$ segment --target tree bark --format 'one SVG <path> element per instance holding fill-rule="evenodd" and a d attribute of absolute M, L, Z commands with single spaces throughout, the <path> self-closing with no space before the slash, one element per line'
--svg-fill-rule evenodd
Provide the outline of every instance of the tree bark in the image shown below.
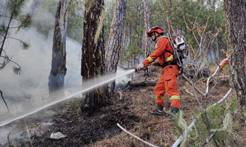
<path fill-rule="evenodd" d="M 144 6 L 144 21 L 145 33 L 144 31 L 145 37 L 145 59 L 146 57 L 147 59 L 150 54 L 150 43 L 149 36 L 148 38 L 146 31 L 147 33 L 150 28 L 149 13 L 149 4 L 148 0 L 143 0 Z M 145 73 L 146 74 L 148 75 L 148 67 Z"/>
<path fill-rule="evenodd" d="M 232 78 L 233 85 L 236 91 L 238 99 L 240 103 L 241 107 L 245 106 L 246 86 L 245 72 L 244 57 L 245 47 L 246 45 L 245 40 L 246 32 L 245 28 L 246 22 L 245 20 L 246 16 L 246 0 L 224 0 L 224 6 L 227 22 L 226 20 L 227 30 L 227 41 L 229 53 L 231 54 L 231 58 L 229 62 L 230 64 L 230 70 L 235 73 L 233 74 L 231 80 Z"/>
<path fill-rule="evenodd" d="M 52 60 L 51 71 L 49 77 L 49 89 L 50 93 L 55 91 L 64 87 L 64 80 L 66 73 L 66 43 L 67 23 L 67 11 L 66 7 L 68 0 L 60 0 L 58 3 L 57 8 L 55 24 L 53 40 L 52 56 Z"/>
<path fill-rule="evenodd" d="M 124 20 L 126 13 L 127 0 L 116 0 L 115 5 L 114 12 L 111 25 L 110 32 L 108 40 L 106 53 L 105 55 L 106 69 L 105 67 L 106 73 L 116 73 L 119 59 L 120 51 L 121 51 L 122 37 L 124 26 Z M 115 82 L 111 83 L 113 84 L 109 84 L 109 87 L 108 92 L 111 93 L 114 91 L 115 86 Z"/>
<path fill-rule="evenodd" d="M 86 0 L 85 6 L 84 23 L 84 32 L 82 50 L 81 76 L 82 75 L 83 76 L 82 80 L 85 81 L 89 79 L 92 79 L 104 73 L 104 38 L 103 40 L 104 29 L 102 25 L 100 28 L 99 24 L 103 21 L 101 15 L 106 12 L 103 9 L 104 4 L 104 0 L 96 0 L 92 1 L 90 0 Z M 81 109 L 88 108 L 91 112 L 95 110 L 96 107 L 99 107 L 104 104 L 105 100 L 105 95 L 98 89 L 87 93 L 85 103 L 81 103 Z M 101 28 L 99 36 L 95 36 L 97 31 Z M 103 23 L 100 24 L 103 25 Z"/>

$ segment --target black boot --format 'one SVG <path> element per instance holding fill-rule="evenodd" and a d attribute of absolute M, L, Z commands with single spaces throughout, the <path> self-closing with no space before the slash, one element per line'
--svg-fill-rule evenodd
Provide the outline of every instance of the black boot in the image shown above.
<path fill-rule="evenodd" d="M 176 118 L 178 114 L 180 111 L 181 110 L 175 107 L 172 107 L 171 110 L 171 114 L 173 118 Z"/>
<path fill-rule="evenodd" d="M 163 107 L 158 105 L 157 104 L 157 108 L 155 110 L 150 112 L 150 114 L 155 115 L 164 116 L 165 114 L 163 110 Z"/>

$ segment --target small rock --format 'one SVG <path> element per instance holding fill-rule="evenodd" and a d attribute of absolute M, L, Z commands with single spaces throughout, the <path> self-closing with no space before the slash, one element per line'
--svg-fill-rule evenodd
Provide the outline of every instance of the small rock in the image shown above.
<path fill-rule="evenodd" d="M 67 136 L 61 133 L 62 132 L 58 132 L 56 133 L 52 133 L 50 136 L 51 139 L 61 139 L 66 137 Z"/>

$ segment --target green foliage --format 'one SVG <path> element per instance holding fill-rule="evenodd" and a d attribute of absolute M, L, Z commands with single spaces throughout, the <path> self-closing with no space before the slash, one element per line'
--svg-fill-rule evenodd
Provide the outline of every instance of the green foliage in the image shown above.
<path fill-rule="evenodd" d="M 29 14 L 25 14 L 27 15 L 20 16 L 20 25 L 18 27 L 16 32 L 17 32 L 21 29 L 24 28 L 22 29 L 26 28 L 29 28 L 30 27 L 32 22 L 31 17 Z"/>
<path fill-rule="evenodd" d="M 21 46 L 23 50 L 27 50 L 30 46 L 30 44 L 26 42 L 22 42 L 22 46 Z"/>
<path fill-rule="evenodd" d="M 206 38 L 212 38 L 212 34 L 218 31 L 216 30 L 221 27 L 222 31 L 219 35 L 215 41 L 218 42 L 219 48 L 226 48 L 225 21 L 223 1 L 217 0 L 201 0 L 197 1 L 191 0 L 157 0 L 153 1 L 149 1 L 149 10 L 150 22 L 151 26 L 159 26 L 163 28 L 166 33 L 167 27 L 167 14 L 169 14 L 174 29 L 179 28 L 180 34 L 186 35 L 186 41 L 190 41 L 189 42 L 195 50 L 198 48 L 196 41 L 192 33 L 187 29 L 184 20 L 184 16 L 190 28 L 192 24 L 197 18 L 197 22 L 200 26 L 199 27 L 204 28 L 208 19 L 208 24 L 207 31 L 210 33 L 206 34 Z M 144 15 L 143 11 L 144 9 L 142 0 L 130 0 L 127 4 L 127 10 L 125 20 L 124 34 L 127 41 L 130 39 L 130 43 L 131 47 L 127 47 L 128 43 L 123 41 L 122 46 L 123 46 L 122 55 L 121 59 L 129 58 L 129 48 L 135 48 L 136 46 L 142 50 L 144 50 L 143 41 L 144 34 L 145 34 L 143 17 Z M 105 36 L 108 36 L 113 13 L 114 3 L 116 1 L 111 1 L 107 0 L 106 3 L 107 12 L 105 24 Z M 195 33 L 198 37 L 198 33 L 196 29 Z M 151 45 L 151 50 L 154 50 Z"/>
<path fill-rule="evenodd" d="M 26 0 L 9 0 L 7 4 L 9 12 L 9 15 L 7 16 L 2 16 L 8 18 L 8 22 L 5 24 L 0 25 L 0 36 L 4 39 L 2 40 L 1 41 L 1 52 L 0 56 L 2 56 L 2 58 L 6 58 L 0 64 L 0 69 L 3 69 L 10 61 L 19 67 L 14 66 L 13 69 L 14 73 L 19 75 L 21 71 L 21 66 L 17 63 L 11 60 L 12 59 L 8 57 L 6 51 L 4 51 L 5 47 L 5 43 L 7 39 L 13 39 L 20 42 L 21 44 L 22 49 L 26 50 L 27 49 L 30 47 L 30 44 L 23 41 L 19 39 L 9 35 L 10 30 L 11 30 L 16 29 L 16 32 L 17 32 L 21 29 L 30 27 L 32 20 L 31 22 L 31 17 L 29 14 L 23 15 L 22 14 L 22 9 L 25 4 L 28 1 Z M 13 20 L 15 20 L 15 24 L 19 24 L 20 25 L 16 28 L 17 27 L 11 27 Z M 2 55 L 2 51 L 6 52 L 4 53 L 6 54 Z M 8 25 L 6 27 L 6 24 L 10 24 Z"/>
<path fill-rule="evenodd" d="M 68 11 L 68 24 L 67 35 L 72 38 L 80 42 L 82 41 L 83 28 L 84 18 L 84 1 L 78 0 L 70 0 L 68 3 L 67 7 Z"/>
<path fill-rule="evenodd" d="M 184 32 L 186 37 L 194 48 L 196 49 L 198 46 L 192 33 L 187 29 L 185 24 L 184 21 L 184 16 L 190 28 L 192 26 L 191 25 L 195 20 L 197 17 L 197 23 L 201 25 L 198 27 L 204 27 L 206 23 L 207 20 L 209 20 L 208 26 L 207 30 L 212 33 L 214 33 L 218 31 L 216 30 L 220 27 L 222 28 L 222 32 L 220 34 L 217 38 L 217 40 L 219 44 L 219 48 L 225 48 L 226 43 L 225 40 L 225 19 L 223 7 L 223 1 L 215 0 L 210 1 L 206 0 L 195 1 L 191 0 L 179 1 L 181 0 L 171 0 L 173 1 L 165 0 L 157 0 L 154 2 L 155 1 L 150 1 L 150 19 L 152 26 L 160 26 L 164 28 L 162 29 L 166 29 L 167 25 L 166 20 L 167 12 L 170 16 L 170 19 L 172 23 L 174 29 L 178 28 L 183 32 Z M 195 31 L 195 34 L 198 35 L 198 31 Z M 211 35 L 207 34 L 208 36 L 212 37 Z"/>
<path fill-rule="evenodd" d="M 134 40 L 129 44 L 128 49 L 129 50 L 124 50 L 123 53 L 124 57 L 123 60 L 125 60 L 125 61 L 130 59 L 133 58 L 131 59 L 136 59 L 136 57 L 144 54 L 143 50 L 139 47 L 137 46 L 135 42 L 138 38 L 136 35 L 132 35 L 134 36 L 131 36 L 131 40 Z"/>
<path fill-rule="evenodd" d="M 138 60 L 139 58 L 140 57 L 144 55 L 143 46 L 144 48 L 142 41 L 143 43 L 143 38 L 145 33 L 144 26 L 144 22 L 143 11 L 144 7 L 143 6 L 143 2 L 138 0 L 130 0 L 132 1 L 128 1 L 127 5 L 126 16 L 124 22 L 124 32 L 126 36 L 130 42 L 126 44 L 126 42 L 125 41 L 121 42 L 123 43 L 122 47 L 123 49 L 121 53 L 121 60 L 124 61 L 133 62 Z"/>
<path fill-rule="evenodd" d="M 179 127 L 182 131 L 183 132 L 188 132 L 186 131 L 188 128 L 188 126 L 186 121 L 184 120 L 183 115 L 184 115 L 182 111 L 181 110 L 177 120 L 177 123 Z M 181 147 L 185 146 L 187 138 L 187 133 L 183 135 L 183 140 L 181 144 Z"/>
<path fill-rule="evenodd" d="M 55 18 L 57 7 L 57 0 L 43 0 L 42 3 L 41 1 L 35 11 L 34 16 L 33 26 L 37 28 L 38 32 L 42 34 L 47 37 L 48 37 L 49 33 L 53 28 L 54 30 L 55 22 Z M 82 37 L 84 16 L 84 1 L 78 0 L 69 0 L 67 4 L 67 11 L 68 19 L 67 24 L 68 22 L 67 32 L 67 36 L 71 38 L 80 42 L 82 41 Z"/>
<path fill-rule="evenodd" d="M 0 34 L 4 34 L 2 33 L 6 32 L 6 28 L 4 24 L 0 25 Z"/>
<path fill-rule="evenodd" d="M 75 98 L 70 100 L 69 100 L 66 107 L 65 107 L 64 111 L 68 112 L 69 111 L 78 115 L 82 114 L 81 113 L 80 104 L 81 106 L 81 98 Z"/>
<path fill-rule="evenodd" d="M 84 16 L 82 14 L 77 15 L 74 11 L 70 11 L 68 18 L 68 22 L 67 35 L 72 38 L 80 42 L 82 41 L 83 28 L 82 25 L 83 27 L 84 18 L 82 17 L 81 16 Z M 78 15 L 82 15 L 80 16 Z"/>
<path fill-rule="evenodd" d="M 13 68 L 13 72 L 18 75 L 22 74 L 21 73 L 21 68 L 19 67 L 14 66 Z"/>
<path fill-rule="evenodd" d="M 53 0 L 43 0 L 42 2 L 38 2 L 38 5 L 33 15 L 33 21 L 32 26 L 38 29 L 37 30 L 37 31 L 42 34 L 46 37 L 48 37 L 49 32 L 54 28 L 55 24 L 55 16 L 57 8 L 57 1 Z"/>
<path fill-rule="evenodd" d="M 210 121 L 210 125 L 212 133 L 214 133 L 217 129 L 217 132 L 214 138 L 218 143 L 220 143 L 224 140 L 230 138 L 230 134 L 233 130 L 232 127 L 236 125 L 232 123 L 232 118 L 231 114 L 234 113 L 237 108 L 238 104 L 237 100 L 235 98 L 231 98 L 228 102 L 218 105 L 212 108 L 207 111 L 207 115 Z M 199 146 L 208 139 L 210 135 L 208 132 L 205 124 L 206 120 L 204 114 L 202 114 L 200 119 L 197 121 L 196 125 L 197 131 L 198 129 L 198 134 L 197 138 L 193 139 L 190 139 L 188 138 L 189 143 L 188 146 Z M 189 134 L 193 136 L 196 133 L 195 130 L 194 130 L 189 133 Z M 207 144 L 212 145 L 213 143 L 213 141 L 212 141 Z"/>
<path fill-rule="evenodd" d="M 106 15 L 104 23 L 104 36 L 107 37 L 109 36 L 111 23 L 113 15 L 113 13 L 115 2 L 114 0 L 112 1 L 106 0 L 105 3 L 105 8 L 107 8 L 106 11 Z"/>
<path fill-rule="evenodd" d="M 20 15 L 21 13 L 21 11 L 27 0 L 9 0 L 8 3 L 8 8 L 10 12 L 11 16 L 16 17 Z"/>

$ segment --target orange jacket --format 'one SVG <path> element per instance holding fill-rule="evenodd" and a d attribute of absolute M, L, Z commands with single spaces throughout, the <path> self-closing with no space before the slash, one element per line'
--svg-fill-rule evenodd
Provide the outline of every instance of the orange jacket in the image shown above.
<path fill-rule="evenodd" d="M 164 64 L 164 56 L 163 58 L 164 52 L 165 50 L 165 60 L 166 60 L 165 62 L 169 62 L 173 61 L 173 51 L 170 43 L 168 39 L 169 38 L 161 37 L 157 42 L 155 47 L 155 51 L 146 59 L 143 62 L 144 65 L 147 66 L 148 66 L 158 58 L 158 60 L 160 64 L 160 65 Z"/>

